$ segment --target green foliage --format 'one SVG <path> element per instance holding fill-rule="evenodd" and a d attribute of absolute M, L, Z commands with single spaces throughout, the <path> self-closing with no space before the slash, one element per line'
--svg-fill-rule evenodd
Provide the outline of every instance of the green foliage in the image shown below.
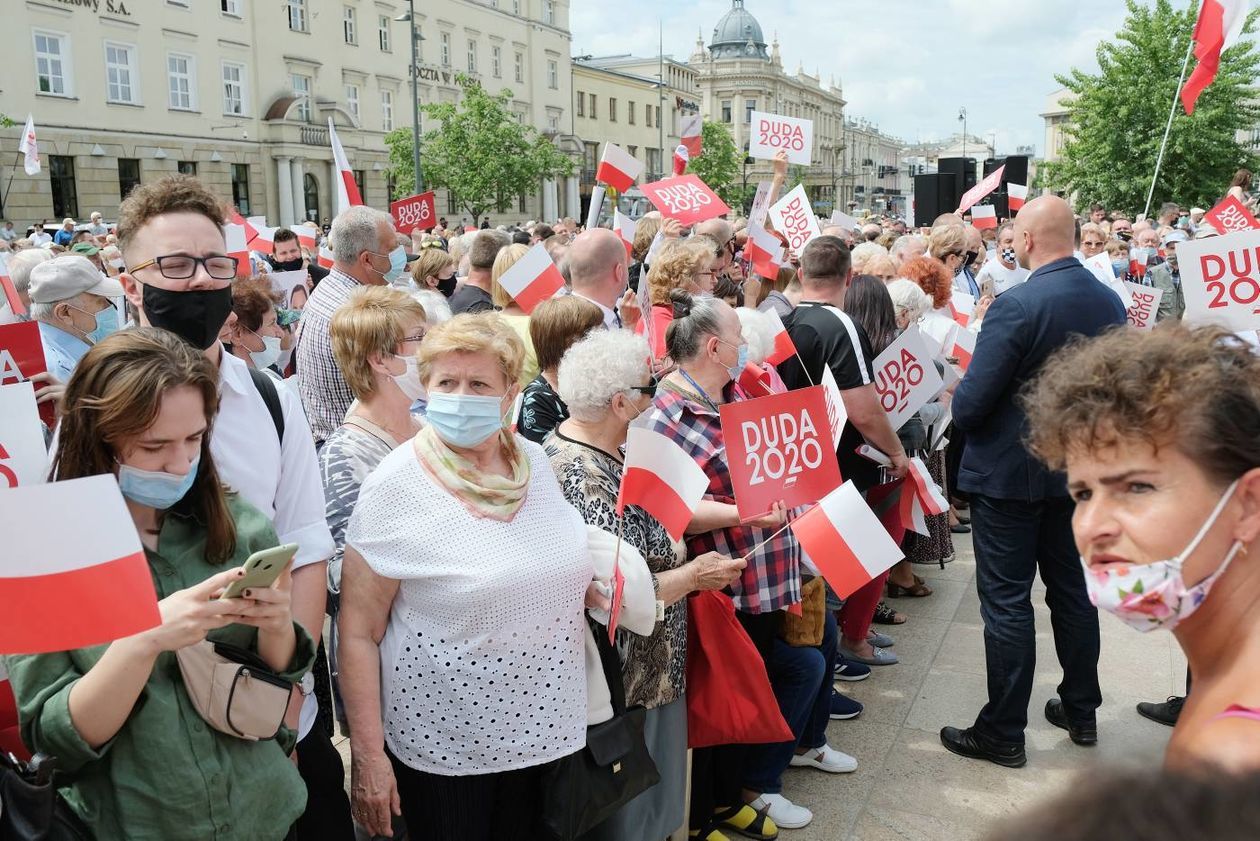
<path fill-rule="evenodd" d="M 748 198 L 743 187 L 743 156 L 735 144 L 729 128 L 724 124 L 705 120 L 702 126 L 702 153 L 689 162 L 688 171 L 696 175 L 733 209 L 746 208 Z M 755 182 L 748 188 L 755 192 Z"/>
<path fill-rule="evenodd" d="M 1037 181 L 1056 190 L 1075 194 L 1082 205 L 1098 201 L 1111 208 L 1140 212 L 1144 207 L 1177 81 L 1195 24 L 1199 3 L 1190 3 L 1185 10 L 1175 10 L 1169 0 L 1157 0 L 1150 6 L 1127 0 L 1128 18 L 1113 40 L 1098 45 L 1099 74 L 1090 76 L 1077 69 L 1056 79 L 1077 97 L 1070 107 L 1062 160 L 1046 164 Z M 1208 207 L 1221 197 L 1238 167 L 1255 168 L 1257 158 L 1234 138 L 1239 130 L 1249 131 L 1260 119 L 1254 84 L 1260 62 L 1249 38 L 1244 37 L 1223 54 L 1217 79 L 1200 95 L 1193 115 L 1187 115 L 1178 103 L 1152 204 L 1155 209 L 1165 200 Z M 1245 32 L 1252 32 L 1258 12 L 1249 14 Z"/>
<path fill-rule="evenodd" d="M 424 133 L 421 139 L 421 163 L 426 186 L 449 189 L 476 224 L 489 211 L 506 212 L 521 195 L 537 192 L 542 180 L 570 175 L 574 169 L 573 162 L 533 127 L 521 124 L 509 107 L 514 94 L 506 89 L 492 96 L 474 80 L 460 74 L 457 78 L 463 93 L 458 103 L 431 103 L 420 106 L 425 117 L 440 126 Z M 390 164 L 400 196 L 416 192 L 411 127 L 395 129 L 384 138 L 390 152 Z"/>

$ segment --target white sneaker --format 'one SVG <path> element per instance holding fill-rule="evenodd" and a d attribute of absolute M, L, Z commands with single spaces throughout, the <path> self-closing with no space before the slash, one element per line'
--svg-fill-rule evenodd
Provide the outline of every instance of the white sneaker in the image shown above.
<path fill-rule="evenodd" d="M 825 744 L 819 748 L 809 751 L 802 755 L 794 755 L 790 762 L 790 766 L 803 767 L 813 767 L 829 773 L 847 773 L 855 771 L 858 766 L 856 759 L 842 752 L 832 749 L 829 745 Z"/>
<path fill-rule="evenodd" d="M 805 827 L 813 820 L 813 814 L 809 809 L 795 804 L 780 794 L 763 794 L 750 804 L 754 809 L 759 811 L 768 807 L 768 816 L 780 829 L 796 829 Z"/>

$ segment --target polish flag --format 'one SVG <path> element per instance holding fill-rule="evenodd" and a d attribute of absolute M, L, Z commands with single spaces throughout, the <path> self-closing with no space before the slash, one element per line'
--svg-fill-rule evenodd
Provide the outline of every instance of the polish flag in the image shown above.
<path fill-rule="evenodd" d="M 1022 208 L 1027 199 L 1028 189 L 1027 185 L 1007 183 L 1008 207 L 1012 215 Z"/>
<path fill-rule="evenodd" d="M 1005 164 L 986 177 L 974 187 L 963 195 L 959 205 L 955 212 L 961 215 L 986 196 L 993 192 L 1001 182 L 1005 168 Z"/>
<path fill-rule="evenodd" d="M 499 278 L 499 283 L 512 297 L 517 304 L 528 314 L 541 302 L 553 296 L 564 284 L 563 277 L 541 242 L 534 246 Z"/>
<path fill-rule="evenodd" d="M 958 290 L 953 290 L 950 306 L 953 319 L 962 329 L 967 327 L 974 313 L 976 302 L 972 295 Z"/>
<path fill-rule="evenodd" d="M 297 235 L 301 247 L 310 250 L 314 250 L 316 245 L 316 237 L 314 231 L 309 227 L 305 225 L 292 225 L 289 229 Z"/>
<path fill-rule="evenodd" d="M 820 502 L 790 525 L 803 550 L 813 561 L 839 598 L 847 597 L 904 558 L 903 554 L 852 482 L 848 481 L 824 497 Z"/>
<path fill-rule="evenodd" d="M 623 244 L 626 250 L 627 258 L 631 257 L 633 249 L 633 242 L 637 225 L 634 220 L 624 214 L 618 209 L 614 209 L 613 229 Z"/>
<path fill-rule="evenodd" d="M 676 147 L 673 156 L 673 175 L 680 176 L 684 174 L 690 159 L 690 153 L 686 146 L 680 145 Z"/>
<path fill-rule="evenodd" d="M 605 184 L 620 192 L 624 192 L 632 187 L 644 169 L 644 164 L 617 145 L 607 141 L 596 174 L 596 180 Z"/>
<path fill-rule="evenodd" d="M 746 251 L 746 255 L 751 259 L 753 271 L 772 284 L 784 262 L 784 250 L 781 241 L 763 226 L 753 224 L 749 229 Z"/>
<path fill-rule="evenodd" d="M 1141 278 L 1145 276 L 1150 256 L 1148 252 L 1142 249 L 1134 248 L 1130 250 L 1130 263 L 1129 270 L 1132 275 L 1136 277 Z"/>
<path fill-rule="evenodd" d="M 0 253 L 0 289 L 3 293 L 3 297 L 11 317 L 25 315 L 27 311 L 18 294 L 7 265 L 7 256 Z"/>
<path fill-rule="evenodd" d="M 250 216 L 247 221 L 247 240 L 249 249 L 255 251 L 266 254 L 274 254 L 274 235 L 277 228 L 268 226 L 264 216 Z"/>
<path fill-rule="evenodd" d="M 24 127 L 18 150 L 24 157 L 24 172 L 29 176 L 38 175 L 41 171 L 41 166 L 34 123 L 32 114 L 28 113 L 28 118 Z"/>
<path fill-rule="evenodd" d="M 246 226 L 235 222 L 228 222 L 222 226 L 227 255 L 237 258 L 237 277 L 249 277 L 251 270 L 247 241 Z"/>
<path fill-rule="evenodd" d="M 997 228 L 996 208 L 992 205 L 976 205 L 971 208 L 972 225 L 977 229 Z"/>
<path fill-rule="evenodd" d="M 737 381 L 739 385 L 747 394 L 759 397 L 772 395 L 776 392 L 772 387 L 768 371 L 753 362 L 747 362 Z"/>
<path fill-rule="evenodd" d="M 924 462 L 917 456 L 911 459 L 907 476 L 914 487 L 914 491 L 927 515 L 939 515 L 948 511 L 949 505 L 940 488 L 932 478 Z"/>
<path fill-rule="evenodd" d="M 0 534 L 4 534 L 5 550 L 0 559 L 0 604 L 4 605 L 5 617 L 0 626 L 0 653 L 12 654 L 64 651 L 107 643 L 157 626 L 161 621 L 152 575 L 134 524 L 114 477 L 107 474 L 72 480 L 0 490 Z M 64 528 L 59 512 L 74 511 L 75 528 Z"/>
<path fill-rule="evenodd" d="M 697 157 L 702 153 L 702 137 L 703 117 L 699 113 L 681 116 L 681 143 L 687 150 L 690 156 Z"/>
<path fill-rule="evenodd" d="M 1203 0 L 1193 35 L 1195 43 L 1194 53 L 1197 60 L 1196 67 L 1181 90 L 1181 99 L 1187 115 L 1193 114 L 1198 97 L 1214 80 L 1219 69 L 1221 53 L 1236 42 L 1241 34 L 1247 16 L 1248 4 L 1246 0 Z"/>
<path fill-rule="evenodd" d="M 325 246 L 319 246 L 317 262 L 320 267 L 331 269 L 334 264 L 335 260 L 332 250 Z"/>
<path fill-rule="evenodd" d="M 616 509 L 618 516 L 622 515 L 626 505 L 638 505 L 662 524 L 674 540 L 681 540 L 685 529 L 692 519 L 695 509 L 710 484 L 702 468 L 673 441 L 663 434 L 647 428 L 632 425 L 628 431 L 623 474 Z"/>
<path fill-rule="evenodd" d="M 773 348 L 764 361 L 772 365 L 777 365 L 797 354 L 797 350 L 777 311 L 771 309 L 767 313 L 775 330 L 773 338 Z"/>
<path fill-rule="evenodd" d="M 968 369 L 975 350 L 977 334 L 967 329 L 957 329 L 955 333 L 952 347 L 949 355 L 959 359 L 959 365 L 964 372 Z"/>
<path fill-rule="evenodd" d="M 337 183 L 337 202 L 336 211 L 338 215 L 350 207 L 363 204 L 353 172 L 335 130 L 332 117 L 328 117 L 328 124 L 330 141 L 336 166 L 339 172 L 340 177 Z"/>

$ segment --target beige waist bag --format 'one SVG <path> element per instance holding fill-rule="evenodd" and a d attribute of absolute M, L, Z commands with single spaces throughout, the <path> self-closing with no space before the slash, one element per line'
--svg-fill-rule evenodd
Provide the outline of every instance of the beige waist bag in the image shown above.
<path fill-rule="evenodd" d="M 228 735 L 248 740 L 274 739 L 282 723 L 294 685 L 275 674 L 257 655 L 234 646 L 204 641 L 178 650 L 176 654 L 187 693 L 197 711 L 211 727 Z"/>

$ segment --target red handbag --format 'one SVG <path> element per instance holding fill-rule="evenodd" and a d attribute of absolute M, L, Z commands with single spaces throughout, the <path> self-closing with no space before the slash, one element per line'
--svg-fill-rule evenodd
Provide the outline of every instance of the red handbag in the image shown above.
<path fill-rule="evenodd" d="M 737 619 L 731 598 L 717 591 L 702 591 L 688 597 L 687 713 L 688 717 L 688 747 L 695 748 L 734 744 L 761 744 L 791 741 L 795 738 L 783 717 L 771 687 L 762 657 Z"/>

